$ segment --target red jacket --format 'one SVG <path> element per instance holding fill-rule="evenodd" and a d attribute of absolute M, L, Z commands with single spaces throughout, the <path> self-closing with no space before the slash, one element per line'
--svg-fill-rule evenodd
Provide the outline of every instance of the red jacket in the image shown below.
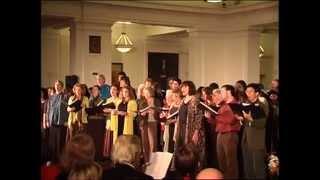
<path fill-rule="evenodd" d="M 217 115 L 214 117 L 216 121 L 216 132 L 220 133 L 233 132 L 239 132 L 241 126 L 239 120 L 237 119 L 236 118 L 231 108 L 227 103 L 223 102 L 220 104 L 221 106 L 218 111 L 218 115 Z"/>

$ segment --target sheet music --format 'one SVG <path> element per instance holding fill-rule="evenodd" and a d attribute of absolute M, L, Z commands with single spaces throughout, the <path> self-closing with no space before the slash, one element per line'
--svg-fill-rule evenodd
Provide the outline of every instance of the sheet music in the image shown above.
<path fill-rule="evenodd" d="M 214 110 L 209 106 L 202 102 L 199 103 L 202 105 L 212 112 L 216 114 L 218 114 L 218 112 Z"/>
<path fill-rule="evenodd" d="M 179 111 L 178 110 L 168 116 L 166 119 L 170 119 L 176 115 L 177 115 Z"/>
<path fill-rule="evenodd" d="M 104 101 L 105 100 L 101 100 L 97 105 L 98 106 L 100 106 Z"/>
<path fill-rule="evenodd" d="M 146 111 L 151 108 L 151 106 L 147 106 L 146 108 L 140 110 L 139 112 L 142 113 Z"/>
<path fill-rule="evenodd" d="M 152 153 L 151 154 L 150 161 L 150 165 L 147 166 L 145 172 L 146 174 L 151 176 L 155 179 L 163 179 L 166 175 L 168 169 L 173 155 L 172 153 L 164 152 L 154 152 Z"/>

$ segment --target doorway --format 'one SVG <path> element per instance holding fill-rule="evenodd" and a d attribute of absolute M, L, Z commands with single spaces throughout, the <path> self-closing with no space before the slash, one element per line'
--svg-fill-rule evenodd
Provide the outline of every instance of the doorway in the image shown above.
<path fill-rule="evenodd" d="M 175 53 L 167 53 L 149 52 L 148 55 L 148 77 L 159 83 L 161 88 L 163 91 L 167 89 L 167 78 L 172 77 L 178 77 L 179 71 L 179 54 Z"/>

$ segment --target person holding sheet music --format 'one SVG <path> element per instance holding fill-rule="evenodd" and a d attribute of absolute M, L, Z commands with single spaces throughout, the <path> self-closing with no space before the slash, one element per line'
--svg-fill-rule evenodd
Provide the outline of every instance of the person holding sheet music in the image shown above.
<path fill-rule="evenodd" d="M 240 129 L 240 124 L 239 120 L 235 115 L 230 105 L 231 103 L 235 103 L 234 92 L 235 94 L 234 87 L 230 85 L 224 85 L 221 89 L 217 89 L 213 90 L 212 95 L 212 99 L 215 105 L 219 105 L 218 114 L 212 116 L 210 113 L 206 112 L 205 115 L 208 118 L 213 118 L 216 122 L 217 142 L 216 147 L 219 167 L 222 171 L 226 179 L 236 179 L 239 177 L 237 149 L 238 144 L 239 140 L 238 133 Z"/>
<path fill-rule="evenodd" d="M 150 154 L 157 151 L 157 144 L 158 139 L 157 134 L 157 126 L 159 122 L 159 112 L 158 110 L 161 106 L 161 104 L 159 100 L 154 97 L 155 96 L 155 92 L 154 91 L 151 87 L 148 87 L 143 89 L 143 94 L 146 100 L 148 107 L 150 107 L 150 108 L 143 112 L 140 112 L 140 116 L 145 117 L 146 117 L 147 121 L 146 120 L 147 126 L 147 134 L 149 146 Z"/>
<path fill-rule="evenodd" d="M 96 150 L 95 157 L 96 160 L 102 160 L 103 158 L 103 145 L 105 132 L 106 116 L 101 112 L 97 112 L 89 113 L 88 111 L 88 127 L 87 125 L 88 134 L 93 138 Z M 100 86 L 96 85 L 92 87 L 92 95 L 89 100 L 89 108 L 95 108 L 103 104 L 104 100 L 101 98 L 100 91 Z"/>
<path fill-rule="evenodd" d="M 136 118 L 137 112 L 137 103 L 134 97 L 134 95 L 131 88 L 126 86 L 120 89 L 120 92 L 122 97 L 121 101 L 117 107 L 116 106 L 116 110 L 112 110 L 111 113 L 111 118 L 113 118 L 114 117 L 116 122 L 119 124 L 115 124 L 114 130 L 115 128 L 118 132 L 115 131 L 113 132 L 113 136 L 119 136 L 123 134 L 126 135 L 132 135 L 134 134 L 133 123 L 135 116 Z M 114 116 L 112 116 L 112 115 L 116 115 Z"/>
<path fill-rule="evenodd" d="M 197 170 L 201 170 L 204 166 L 205 158 L 205 142 L 204 125 L 202 119 L 203 115 L 201 109 L 197 107 L 200 102 L 195 96 L 196 92 L 196 87 L 192 81 L 184 81 L 181 86 L 182 95 L 184 96 L 179 110 L 178 119 L 177 142 L 177 148 L 189 143 L 196 145 L 199 156 L 200 157 L 198 163 Z"/>
<path fill-rule="evenodd" d="M 218 168 L 217 154 L 216 151 L 216 144 L 217 134 L 215 130 L 216 126 L 216 123 L 210 118 L 208 118 L 204 117 L 204 121 L 206 140 L 206 146 L 207 162 L 207 166 L 209 167 Z M 211 107 L 215 105 L 214 104 L 212 100 L 212 88 L 208 87 L 204 87 L 202 90 L 202 95 L 201 97 L 204 103 L 209 106 Z"/>
<path fill-rule="evenodd" d="M 49 133 L 48 143 L 49 153 L 49 159 L 53 161 L 54 163 L 57 162 L 61 152 L 65 144 L 65 140 L 67 131 L 67 122 L 68 118 L 67 105 L 68 97 L 66 93 L 64 93 L 64 90 L 62 81 L 56 80 L 54 86 L 56 93 L 50 96 L 49 95 L 48 107 L 48 111 Z"/>
<path fill-rule="evenodd" d="M 253 107 L 251 111 L 247 112 L 243 109 L 243 120 L 244 130 L 241 145 L 242 146 L 244 173 L 245 178 L 250 179 L 262 179 L 266 177 L 266 171 L 265 173 L 266 168 L 265 157 L 266 153 L 265 134 L 266 122 L 267 116 L 269 112 L 268 101 L 260 101 L 262 100 L 259 96 L 260 91 L 259 84 L 252 83 L 247 86 L 245 91 L 248 99 L 248 103 Z M 260 111 L 254 110 L 259 109 Z"/>
<path fill-rule="evenodd" d="M 81 84 L 77 83 L 73 86 L 74 95 L 69 98 L 67 110 L 69 112 L 68 123 L 68 133 L 67 140 L 70 140 L 74 135 L 82 132 L 86 132 L 86 127 L 88 122 L 87 119 L 87 112 L 84 110 L 89 107 L 89 101 L 87 97 L 83 95 L 82 90 Z M 75 105 L 75 106 L 72 105 L 76 104 Z"/>
<path fill-rule="evenodd" d="M 167 99 L 171 99 L 170 106 L 168 110 L 169 111 L 162 111 L 161 115 L 160 113 L 160 118 L 166 118 L 165 123 L 165 128 L 163 137 L 164 141 L 164 146 L 163 151 L 173 153 L 174 151 L 175 137 L 177 129 L 176 122 L 177 124 L 177 118 L 179 107 L 180 107 L 182 94 L 180 90 L 176 90 L 178 91 L 169 91 L 172 93 L 169 93 Z"/>

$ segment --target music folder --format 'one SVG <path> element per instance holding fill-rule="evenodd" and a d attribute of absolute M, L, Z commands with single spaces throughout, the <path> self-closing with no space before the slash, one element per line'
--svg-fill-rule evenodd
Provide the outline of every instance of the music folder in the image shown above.
<path fill-rule="evenodd" d="M 216 115 L 218 115 L 218 112 L 209 106 L 204 103 L 200 101 L 200 103 L 205 109 L 206 110 Z"/>
<path fill-rule="evenodd" d="M 82 102 L 79 100 L 75 100 L 77 101 L 73 101 L 71 104 L 67 105 L 71 108 L 75 108 L 74 112 L 79 112 L 77 111 L 81 110 L 81 106 Z"/>
<path fill-rule="evenodd" d="M 178 115 L 179 111 L 178 109 L 177 111 L 176 111 L 168 116 L 166 119 L 171 119 Z"/>

